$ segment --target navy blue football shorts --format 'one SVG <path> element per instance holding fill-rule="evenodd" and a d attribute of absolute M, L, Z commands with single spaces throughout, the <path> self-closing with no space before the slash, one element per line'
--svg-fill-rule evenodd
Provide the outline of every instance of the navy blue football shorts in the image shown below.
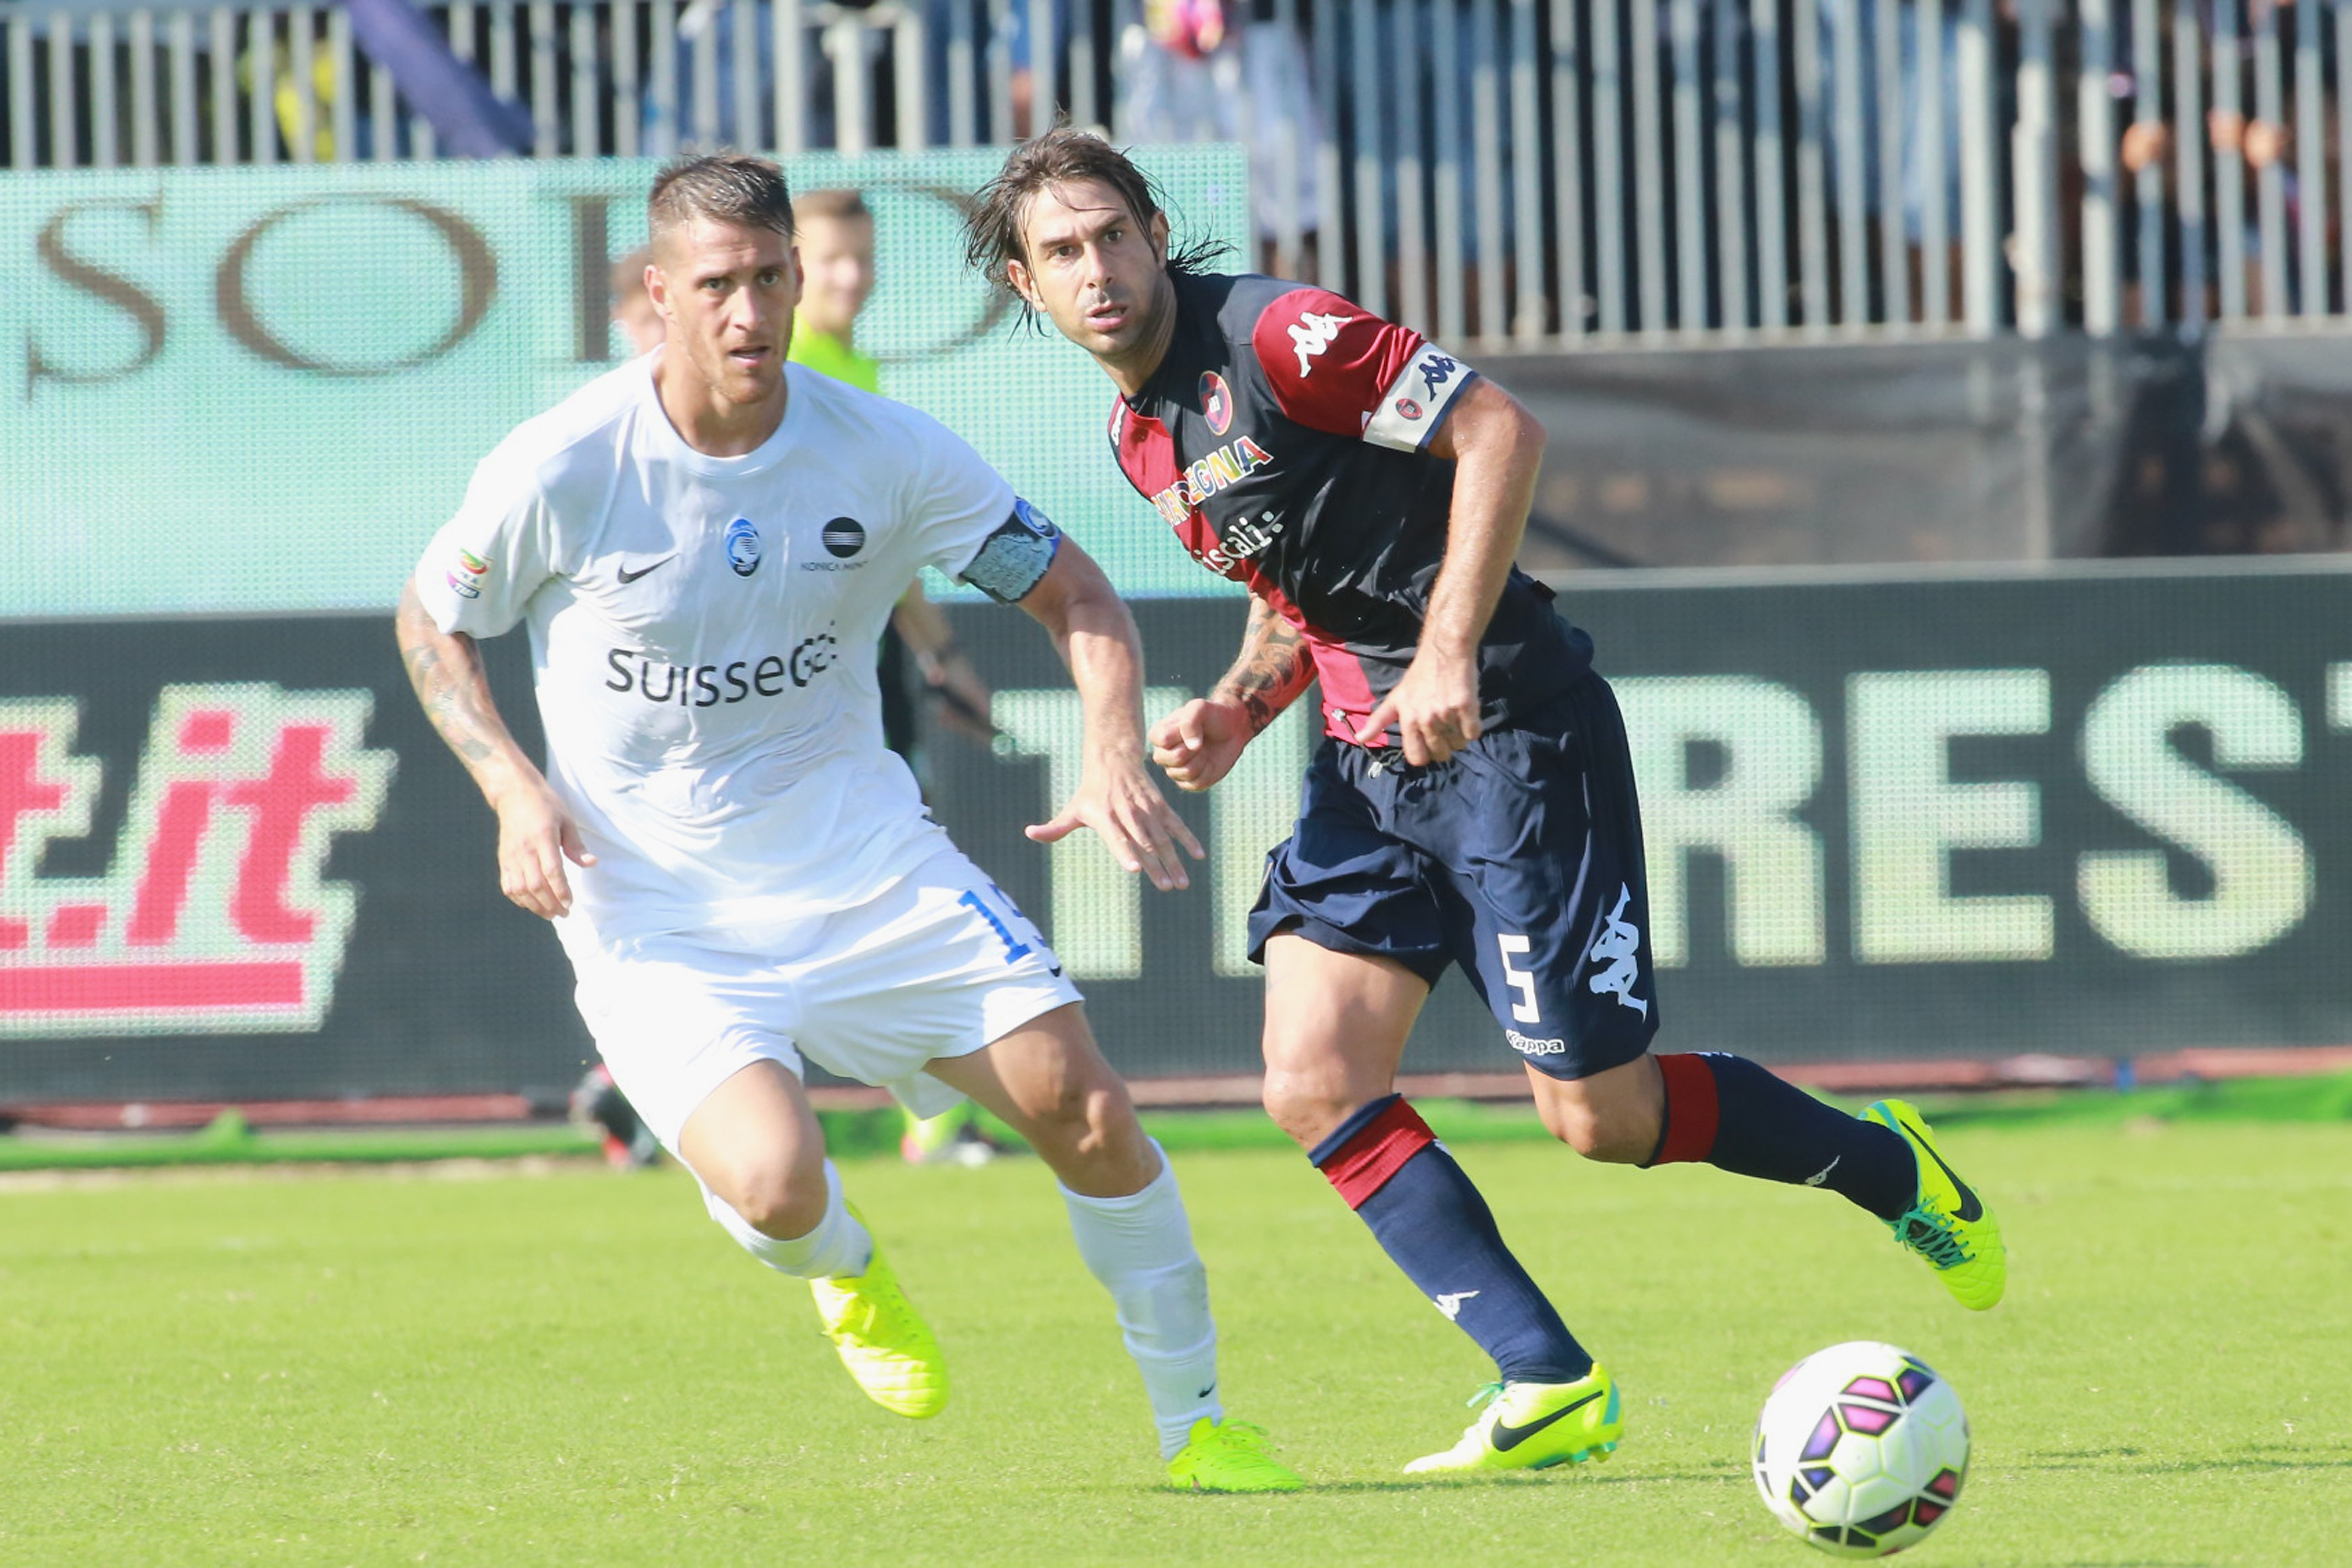
<path fill-rule="evenodd" d="M 1591 674 L 1533 713 L 1486 733 L 1443 765 L 1412 768 L 1398 755 L 1326 739 L 1309 765 L 1295 833 L 1268 855 L 1265 881 L 1250 918 L 1251 957 L 1259 963 L 1270 937 L 1288 930 L 1330 950 L 1393 959 L 1434 985 L 1450 963 L 1460 965 L 1527 1064 L 1559 1079 L 1582 1079 L 1642 1056 L 1658 1027 L 1638 805 L 1621 713 L 1606 681 Z"/>

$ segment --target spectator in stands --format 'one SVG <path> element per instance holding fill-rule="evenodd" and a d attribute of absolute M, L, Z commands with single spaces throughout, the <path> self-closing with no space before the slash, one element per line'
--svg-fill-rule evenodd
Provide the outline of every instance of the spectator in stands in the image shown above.
<path fill-rule="evenodd" d="M 1295 28 L 1273 17 L 1252 15 L 1250 0 L 1145 0 L 1140 20 L 1129 25 L 1119 37 L 1118 129 L 1123 140 L 1151 142 L 1238 142 L 1249 152 L 1254 226 L 1259 240 L 1261 267 L 1296 266 L 1295 258 L 1276 256 L 1286 235 L 1311 246 L 1319 225 L 1317 155 L 1322 131 L 1302 45 Z"/>
<path fill-rule="evenodd" d="M 2301 254 L 2295 239 L 2305 194 L 2296 138 L 2291 126 L 2231 109 L 2208 108 L 2205 116 L 2205 140 L 2210 165 L 2234 160 L 2244 164 L 2243 206 L 2236 215 L 2215 211 L 2202 236 L 2208 296 L 2199 302 L 2203 320 L 2215 320 L 2223 313 L 2220 277 L 2220 226 L 2226 221 L 2239 225 L 2243 299 L 2249 313 L 2264 313 L 2263 243 L 2258 222 L 2259 181 L 2274 167 L 2281 175 L 2286 249 L 2283 261 L 2288 288 L 2279 310 L 2299 310 L 2302 301 Z M 2169 249 L 2182 242 L 2178 225 L 2179 145 L 2173 124 L 2164 120 L 2135 121 L 2121 132 L 2117 155 L 2123 182 L 2133 185 L 2144 171 L 2154 170 L 2163 177 Z M 2335 143 L 2336 99 L 2331 91 L 2324 99 L 2323 121 L 2329 128 L 2319 152 L 2322 179 L 2333 174 L 2328 156 Z M 2326 295 L 2328 279 L 2324 277 L 2311 281 Z M 2331 256 L 2341 237 L 2331 232 Z M 2242 103 L 2252 94 L 2250 82 L 2241 95 Z M 2136 308 L 2127 319 L 2145 320 Z"/>

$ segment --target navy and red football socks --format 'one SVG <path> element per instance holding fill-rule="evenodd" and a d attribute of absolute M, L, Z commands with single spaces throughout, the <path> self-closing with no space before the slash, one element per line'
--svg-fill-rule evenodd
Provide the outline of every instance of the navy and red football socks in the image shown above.
<path fill-rule="evenodd" d="M 1886 1127 L 1846 1115 L 1746 1058 L 1724 1053 L 1663 1054 L 1655 1058 L 1664 1080 L 1665 1104 L 1659 1144 L 1644 1166 L 1701 1161 L 1732 1173 L 1790 1184 L 1815 1185 L 1839 1193 L 1882 1219 L 1894 1220 L 1912 1205 L 1917 1191 L 1916 1161 L 1905 1139 Z"/>
<path fill-rule="evenodd" d="M 1391 1093 L 1360 1109 L 1309 1152 L 1309 1158 L 1362 1219 L 1393 1261 L 1442 1311 L 1494 1359 L 1504 1382 L 1571 1383 L 1590 1373 L 1592 1361 L 1503 1241 L 1484 1197 L 1420 1117 L 1402 1097 Z"/>

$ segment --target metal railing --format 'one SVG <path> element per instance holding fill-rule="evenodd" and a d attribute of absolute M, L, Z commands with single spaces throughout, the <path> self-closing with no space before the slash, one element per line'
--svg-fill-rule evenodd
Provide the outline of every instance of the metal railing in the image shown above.
<path fill-rule="evenodd" d="M 638 155 L 719 142 L 779 151 L 1003 143 L 1056 110 L 1133 140 L 1149 68 L 1200 72 L 1225 117 L 1175 126 L 1249 144 L 1265 267 L 1337 289 L 1451 342 L 1726 341 L 2158 330 L 2334 321 L 2352 299 L 2352 248 L 2343 238 L 2352 128 L 2336 96 L 2352 79 L 2352 0 L 1263 0 L 1241 38 L 1201 63 L 1154 61 L 1130 0 L 453 0 L 428 14 L 497 92 L 529 108 L 535 156 Z M 359 48 L 341 6 L 258 5 L 111 9 L 89 0 L 0 0 L 0 164 L 18 168 L 436 157 L 434 127 Z M 1242 58 L 1251 33 L 1282 44 L 1268 72 Z"/>

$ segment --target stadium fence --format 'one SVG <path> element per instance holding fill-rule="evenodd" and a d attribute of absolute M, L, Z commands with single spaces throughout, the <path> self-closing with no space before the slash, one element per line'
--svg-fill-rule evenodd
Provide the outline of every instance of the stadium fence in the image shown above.
<path fill-rule="evenodd" d="M 1252 147 L 1265 265 L 1326 285 L 1454 344 L 1775 340 L 2202 330 L 2216 323 L 2307 329 L 2347 312 L 2352 254 L 2343 240 L 2352 132 L 2338 100 L 2352 69 L 2352 1 L 1843 0 L 1260 0 L 1230 7 L 1241 36 L 1198 64 L 1157 58 L 1137 0 L 462 0 L 424 8 L 431 28 L 522 118 L 521 149 L 541 158 L 660 155 L 691 141 L 803 153 L 997 145 L 1055 110 L 1131 141 L 1200 134 Z M 446 149 L 429 117 L 354 40 L 353 11 L 339 5 L 122 5 L 108 0 L 0 0 L 0 165 L 17 170 L 429 159 Z"/>

